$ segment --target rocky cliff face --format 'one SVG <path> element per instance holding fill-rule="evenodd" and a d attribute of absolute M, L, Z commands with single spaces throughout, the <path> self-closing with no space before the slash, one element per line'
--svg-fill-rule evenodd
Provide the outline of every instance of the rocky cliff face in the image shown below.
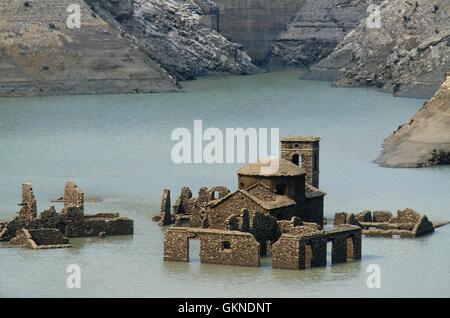
<path fill-rule="evenodd" d="M 422 109 L 407 123 L 403 125 L 392 135 L 385 140 L 382 154 L 375 162 L 381 165 L 391 167 L 419 167 L 443 164 L 450 164 L 450 74 L 430 102 L 425 103 Z"/>
<path fill-rule="evenodd" d="M 176 89 L 175 83 L 160 66 L 120 36 L 118 32 L 94 14 L 82 0 L 1 0 L 0 7 L 0 96 L 78 94 L 144 92 L 162 92 Z M 78 5 L 81 13 L 81 27 L 72 29 L 67 26 L 66 22 L 70 15 L 67 11 L 70 5 Z"/>
<path fill-rule="evenodd" d="M 431 97 L 439 87 L 446 72 L 450 70 L 450 0 L 385 0 L 381 6 L 381 28 L 368 28 L 365 18 L 353 31 L 346 36 L 329 56 L 311 68 L 308 78 L 325 79 L 333 80 L 340 79 L 337 84 L 345 86 L 352 85 L 365 85 L 378 87 L 400 96 L 423 97 Z"/>
<path fill-rule="evenodd" d="M 367 0 L 305 0 L 298 13 L 291 23 L 288 24 L 287 30 L 279 35 L 273 47 L 272 54 L 272 60 L 278 64 L 301 65 L 309 65 L 315 63 L 328 56 L 347 33 L 357 26 L 362 19 L 367 15 L 368 4 Z M 381 0 L 375 0 L 370 3 L 380 4 Z"/>
<path fill-rule="evenodd" d="M 103 2 L 109 0 L 96 1 L 88 0 L 96 12 L 106 19 L 120 27 L 125 35 L 144 51 L 148 56 L 157 61 L 172 75 L 181 80 L 191 79 L 197 76 L 214 73 L 253 74 L 259 72 L 258 68 L 252 64 L 250 57 L 242 50 L 240 45 L 229 41 L 215 30 L 218 26 L 214 24 L 215 15 L 214 10 L 215 4 L 208 0 L 135 0 L 135 11 L 132 17 L 125 19 L 117 19 L 114 12 L 105 12 Z M 115 21 L 111 21 L 110 13 L 112 13 Z"/>

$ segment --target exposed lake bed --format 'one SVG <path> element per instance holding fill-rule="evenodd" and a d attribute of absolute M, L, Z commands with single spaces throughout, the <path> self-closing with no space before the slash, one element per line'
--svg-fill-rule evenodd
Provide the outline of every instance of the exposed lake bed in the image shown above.
<path fill-rule="evenodd" d="M 205 125 L 212 127 L 279 127 L 281 135 L 298 134 L 321 136 L 321 188 L 328 193 L 325 199 L 326 217 L 331 218 L 336 211 L 357 212 L 366 209 L 400 209 L 411 207 L 427 215 L 433 222 L 450 218 L 448 190 L 450 186 L 449 167 L 418 169 L 391 169 L 379 167 L 372 162 L 378 155 L 383 138 L 417 111 L 424 101 L 419 99 L 397 98 L 370 89 L 358 88 L 331 88 L 328 82 L 298 81 L 298 70 L 241 77 L 207 77 L 184 84 L 185 93 L 24 98 L 0 98 L 0 219 L 9 219 L 18 209 L 20 183 L 33 182 L 40 212 L 55 203 L 49 202 L 60 195 L 61 188 L 67 179 L 72 179 L 83 188 L 88 196 L 104 198 L 102 202 L 85 204 L 99 210 L 115 211 L 135 220 L 135 237 L 110 237 L 100 242 L 97 238 L 72 240 L 75 247 L 67 250 L 35 251 L 12 249 L 0 249 L 0 296 L 126 297 L 263 296 L 287 297 L 330 296 L 354 297 L 361 296 L 448 296 L 450 292 L 449 254 L 444 252 L 450 241 L 450 227 L 439 228 L 433 235 L 413 240 L 397 240 L 378 238 L 363 239 L 363 261 L 299 272 L 270 269 L 270 263 L 263 260 L 261 268 L 253 269 L 211 265 L 200 265 L 198 255 L 191 253 L 192 261 L 187 264 L 163 263 L 162 258 L 163 231 L 150 218 L 158 212 L 162 189 L 169 186 L 176 193 L 183 186 L 189 184 L 195 191 L 202 186 L 226 185 L 231 189 L 236 188 L 234 173 L 240 165 L 175 165 L 170 158 L 172 130 L 179 127 L 191 128 L 195 119 L 202 119 Z M 77 263 L 82 269 L 82 289 L 66 288 L 66 266 Z M 379 264 L 381 269 L 381 289 L 370 289 L 366 286 L 367 268 L 371 264 Z"/>

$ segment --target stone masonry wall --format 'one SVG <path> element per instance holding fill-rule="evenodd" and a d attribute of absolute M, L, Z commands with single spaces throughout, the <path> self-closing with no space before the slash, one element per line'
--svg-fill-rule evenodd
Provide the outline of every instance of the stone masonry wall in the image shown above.
<path fill-rule="evenodd" d="M 27 183 L 23 184 L 22 185 L 22 201 L 20 205 L 21 209 L 19 213 L 19 217 L 29 220 L 31 220 L 37 217 L 37 206 L 36 199 L 33 193 L 33 189 L 31 184 Z"/>
<path fill-rule="evenodd" d="M 259 252 L 260 248 L 259 244 L 251 234 L 235 231 L 226 231 L 206 229 L 172 227 L 166 233 L 164 244 L 164 261 L 174 261 L 189 262 L 189 239 L 200 239 L 200 258 L 202 263 L 259 267 Z"/>
<path fill-rule="evenodd" d="M 76 207 L 80 209 L 81 213 L 84 213 L 84 192 L 82 192 L 74 182 L 66 182 L 64 190 L 64 208 L 62 212 L 62 214 L 66 214 L 67 213 L 67 209 L 71 207 Z"/>

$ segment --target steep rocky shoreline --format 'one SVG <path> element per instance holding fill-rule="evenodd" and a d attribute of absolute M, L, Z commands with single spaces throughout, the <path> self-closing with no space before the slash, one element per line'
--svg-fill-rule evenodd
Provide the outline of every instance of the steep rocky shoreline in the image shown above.
<path fill-rule="evenodd" d="M 303 78 L 335 81 L 336 86 L 373 86 L 400 96 L 430 98 L 438 89 L 446 72 L 450 71 L 450 2 L 446 0 L 360 0 L 289 0 L 284 3 L 275 3 L 270 0 L 167 0 L 4 0 L 0 5 L 0 15 L 5 18 L 0 21 L 0 95 L 41 95 L 98 93 L 161 92 L 177 90 L 176 82 L 208 74 L 254 74 L 261 71 L 251 61 L 267 61 L 271 64 L 292 65 L 313 65 Z M 81 5 L 82 27 L 79 31 L 66 28 L 67 7 L 72 4 Z M 368 28 L 366 20 L 369 4 L 381 4 L 381 28 Z"/>
<path fill-rule="evenodd" d="M 349 32 L 358 25 L 361 20 L 367 16 L 367 0 L 306 0 L 297 15 L 289 25 L 288 23 L 287 30 L 279 35 L 273 47 L 272 54 L 272 60 L 278 64 L 299 65 L 309 65 L 315 63 L 328 56 L 345 36 Z M 373 4 L 379 4 L 382 0 L 374 0 Z"/>
<path fill-rule="evenodd" d="M 225 73 L 242 75 L 259 73 L 259 69 L 251 63 L 251 58 L 241 49 L 241 45 L 231 42 L 217 32 L 211 24 L 214 18 L 211 14 L 215 7 L 214 3 L 208 0 L 134 0 L 134 13 L 125 19 L 118 19 L 114 10 L 102 4 L 110 0 L 103 0 L 99 1 L 87 0 L 97 13 L 107 20 L 121 29 L 124 35 L 140 48 L 150 57 L 162 65 L 168 72 L 179 80 L 191 79 L 203 75 L 215 73 Z"/>
<path fill-rule="evenodd" d="M 398 96 L 429 98 L 434 94 L 441 84 L 446 72 L 450 70 L 450 2 L 446 0 L 385 0 L 381 6 L 381 28 L 368 28 L 365 19 L 360 22 L 358 26 L 345 37 L 328 57 L 313 66 L 307 78 L 314 79 L 338 80 L 337 85 L 344 86 L 374 86 Z"/>
<path fill-rule="evenodd" d="M 416 115 L 385 140 L 382 153 L 375 162 L 383 166 L 390 167 L 423 167 L 444 164 L 450 164 L 450 73 L 446 80 L 432 99 L 428 102 L 418 111 Z"/>

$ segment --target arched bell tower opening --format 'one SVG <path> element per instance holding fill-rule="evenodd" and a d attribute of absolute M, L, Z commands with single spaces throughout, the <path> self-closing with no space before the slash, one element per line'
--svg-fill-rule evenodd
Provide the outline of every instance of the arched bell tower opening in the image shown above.
<path fill-rule="evenodd" d="M 311 185 L 319 189 L 319 148 L 320 138 L 313 136 L 288 136 L 280 139 L 281 145 L 281 157 L 292 162 L 293 163 L 302 167 L 307 172 L 306 181 Z"/>
<path fill-rule="evenodd" d="M 294 163 L 294 164 L 299 166 L 301 162 L 301 161 L 300 157 L 301 158 L 299 154 L 294 154 L 292 157 L 291 162 Z"/>

